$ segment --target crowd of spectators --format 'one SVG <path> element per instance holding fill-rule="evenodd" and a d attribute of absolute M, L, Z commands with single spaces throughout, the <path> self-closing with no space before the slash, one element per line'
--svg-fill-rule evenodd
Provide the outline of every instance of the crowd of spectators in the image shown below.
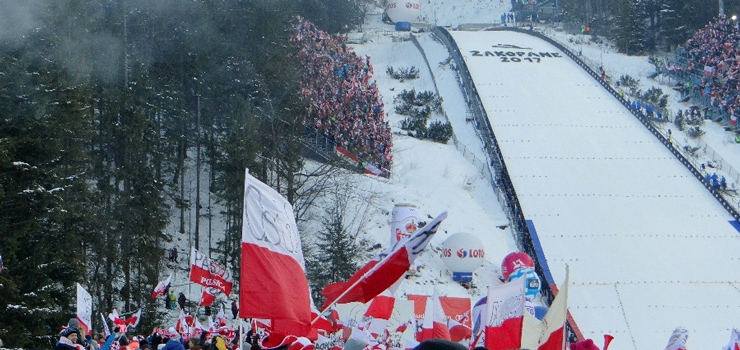
<path fill-rule="evenodd" d="M 334 37 L 316 28 L 314 24 L 297 16 L 293 23 L 293 32 L 291 40 L 299 45 L 299 56 L 300 64 L 303 68 L 300 86 L 306 108 L 304 121 L 309 128 L 320 131 L 338 145 L 348 150 L 363 161 L 379 169 L 385 174 L 389 173 L 392 159 L 391 151 L 392 143 L 391 127 L 385 119 L 384 107 L 377 86 L 371 79 L 374 73 L 369 56 L 359 57 L 340 36 Z"/>
<path fill-rule="evenodd" d="M 682 76 L 684 81 L 682 88 L 684 94 L 695 92 L 705 97 L 711 107 L 717 108 L 720 113 L 727 116 L 732 120 L 732 116 L 740 113 L 740 85 L 737 80 L 740 76 L 740 33 L 735 22 L 729 19 L 724 15 L 719 15 L 714 22 L 711 22 L 693 35 L 679 51 L 683 59 L 675 63 L 666 63 L 666 68 L 669 72 Z"/>

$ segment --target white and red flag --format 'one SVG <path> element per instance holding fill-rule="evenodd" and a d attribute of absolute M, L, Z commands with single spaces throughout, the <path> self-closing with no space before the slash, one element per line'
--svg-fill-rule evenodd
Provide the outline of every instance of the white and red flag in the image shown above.
<path fill-rule="evenodd" d="M 447 325 L 447 321 L 438 296 L 434 295 L 427 300 L 425 309 L 424 318 L 422 324 L 422 329 L 417 340 L 421 342 L 428 339 L 438 338 L 440 339 L 451 340 L 450 330 Z"/>
<path fill-rule="evenodd" d="M 231 271 L 218 264 L 213 260 L 192 247 L 190 257 L 190 273 L 189 280 L 208 288 L 213 288 L 222 292 L 228 297 L 233 286 L 233 277 Z"/>
<path fill-rule="evenodd" d="M 312 323 L 312 331 L 316 330 L 318 334 L 322 334 L 317 331 L 321 331 L 326 334 L 330 334 L 334 332 L 334 326 L 333 322 L 322 315 L 319 312 L 316 308 L 312 306 L 311 309 L 311 320 L 317 320 Z"/>
<path fill-rule="evenodd" d="M 568 299 L 569 269 L 566 267 L 566 275 L 563 284 L 559 290 L 538 328 L 536 333 L 528 330 L 523 331 L 523 337 L 537 336 L 537 350 L 561 350 L 565 348 L 565 329 L 568 310 L 567 305 Z"/>
<path fill-rule="evenodd" d="M 392 315 L 395 303 L 395 297 L 389 291 L 385 291 L 371 300 L 368 307 L 363 315 L 363 319 L 366 323 L 366 328 L 370 333 L 373 338 L 376 338 L 384 332 L 391 316 Z"/>
<path fill-rule="evenodd" d="M 450 339 L 454 342 L 462 342 L 460 341 L 471 339 L 473 333 L 472 328 L 465 324 L 465 320 L 458 321 L 451 317 L 448 322 L 448 326 L 450 335 Z"/>
<path fill-rule="evenodd" d="M 525 311 L 524 305 L 525 299 L 524 279 L 519 279 L 514 281 L 495 286 L 489 287 L 487 299 L 487 319 L 485 329 L 485 347 L 492 350 L 520 349 L 522 340 L 522 331 L 523 319 Z"/>
<path fill-rule="evenodd" d="M 77 294 L 77 308 L 76 317 L 81 327 L 80 332 L 86 335 L 92 335 L 92 298 L 90 294 L 78 283 L 76 284 Z"/>
<path fill-rule="evenodd" d="M 342 303 L 357 302 L 366 303 L 379 294 L 393 285 L 406 273 L 437 231 L 441 223 L 447 216 L 446 210 L 413 234 L 396 243 L 394 247 L 388 252 L 381 253 L 361 268 L 345 282 L 338 282 L 327 285 L 320 293 L 326 297 L 326 301 L 322 307 L 322 311 L 334 303 Z"/>
<path fill-rule="evenodd" d="M 241 278 L 239 314 L 241 318 L 252 318 L 271 319 L 271 339 L 279 334 L 303 336 L 309 333 L 311 320 L 311 304 L 308 284 L 305 274 L 305 264 L 302 252 L 301 243 L 294 216 L 292 205 L 276 191 L 250 175 L 247 169 L 245 175 L 242 234 L 241 276 L 256 275 L 260 278 Z"/>
<path fill-rule="evenodd" d="M 673 332 L 665 349 L 666 350 L 686 350 L 686 344 L 688 336 L 688 330 L 682 327 L 676 327 Z"/>
<path fill-rule="evenodd" d="M 202 292 L 201 299 L 199 305 L 202 306 L 209 306 L 215 301 L 216 297 L 216 295 L 220 292 L 218 289 L 212 288 L 204 287 Z"/>
<path fill-rule="evenodd" d="M 156 299 L 156 297 L 160 295 L 164 295 L 165 291 L 170 284 L 171 278 L 172 278 L 172 274 L 170 274 L 167 279 L 158 283 L 151 295 L 152 299 Z"/>
<path fill-rule="evenodd" d="M 125 324 L 130 327 L 134 328 L 139 324 L 141 317 L 142 309 L 139 309 L 136 313 L 129 317 L 124 320 L 124 324 Z"/>

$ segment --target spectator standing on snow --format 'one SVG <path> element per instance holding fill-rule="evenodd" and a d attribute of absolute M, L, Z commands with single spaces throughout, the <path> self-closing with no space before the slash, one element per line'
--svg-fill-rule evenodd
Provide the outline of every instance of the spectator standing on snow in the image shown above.
<path fill-rule="evenodd" d="M 168 295 L 168 298 L 170 302 L 170 306 L 174 311 L 177 300 L 176 296 L 174 292 L 175 291 L 170 291 Z"/>
<path fill-rule="evenodd" d="M 180 308 L 184 310 L 185 309 L 185 305 L 187 300 L 183 292 L 180 292 L 180 293 L 177 300 L 180 307 Z"/>

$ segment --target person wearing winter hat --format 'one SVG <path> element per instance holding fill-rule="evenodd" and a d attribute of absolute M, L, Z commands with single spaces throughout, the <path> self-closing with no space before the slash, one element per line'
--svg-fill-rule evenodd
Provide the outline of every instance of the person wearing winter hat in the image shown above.
<path fill-rule="evenodd" d="M 185 350 L 184 346 L 183 345 L 180 340 L 181 337 L 179 333 L 177 333 L 173 326 L 168 329 L 169 340 L 166 343 L 162 349 L 163 350 Z"/>
<path fill-rule="evenodd" d="M 61 331 L 59 339 L 55 345 L 55 350 L 78 350 L 76 345 L 78 338 L 78 334 L 76 329 L 72 327 L 66 327 Z"/>

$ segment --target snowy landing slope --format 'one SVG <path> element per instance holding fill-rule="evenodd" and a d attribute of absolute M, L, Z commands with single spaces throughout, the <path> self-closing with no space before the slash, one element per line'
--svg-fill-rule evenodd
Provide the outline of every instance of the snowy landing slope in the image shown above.
<path fill-rule="evenodd" d="M 552 45 L 525 34 L 506 32 L 452 32 L 472 75 L 499 143 L 526 218 L 534 224 L 556 284 L 563 282 L 566 263 L 571 267 L 570 310 L 585 337 L 600 341 L 602 334 L 609 333 L 616 337 L 610 348 L 614 350 L 662 349 L 676 326 L 688 328 L 690 345 L 719 349 L 725 345 L 731 329 L 740 323 L 740 283 L 735 275 L 740 269 L 740 235 L 730 222 L 732 218 L 681 163 L 613 97 L 576 64 Z"/>

